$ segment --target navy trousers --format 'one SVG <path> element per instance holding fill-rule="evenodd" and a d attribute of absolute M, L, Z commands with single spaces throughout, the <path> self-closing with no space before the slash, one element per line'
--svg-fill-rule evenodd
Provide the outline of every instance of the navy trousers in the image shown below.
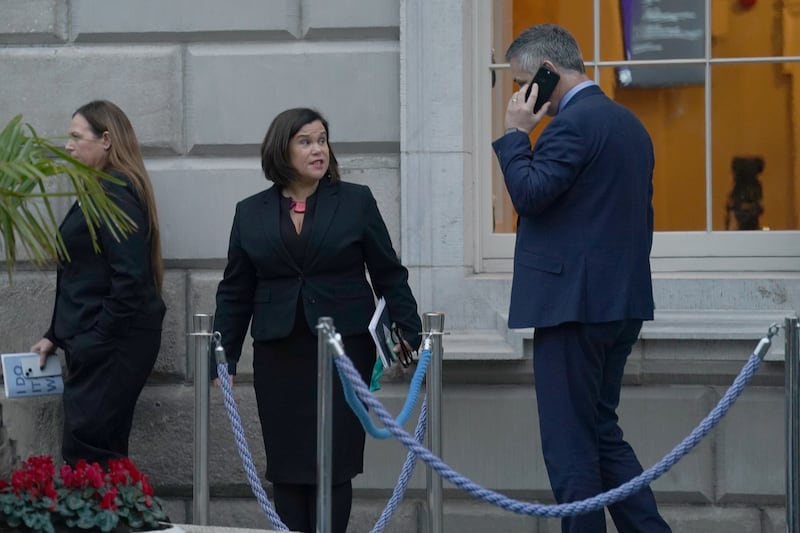
<path fill-rule="evenodd" d="M 632 448 L 623 438 L 616 414 L 625 364 L 641 328 L 642 320 L 625 320 L 612 322 L 589 324 L 571 322 L 552 327 L 534 329 L 534 373 L 543 453 L 552 489 L 557 502 L 564 503 L 585 499 L 616 487 L 640 474 L 642 468 Z M 619 533 L 661 533 L 672 531 L 659 514 L 652 491 L 648 487 L 608 508 Z M 562 533 L 606 533 L 604 511 L 599 511 L 562 519 Z"/>

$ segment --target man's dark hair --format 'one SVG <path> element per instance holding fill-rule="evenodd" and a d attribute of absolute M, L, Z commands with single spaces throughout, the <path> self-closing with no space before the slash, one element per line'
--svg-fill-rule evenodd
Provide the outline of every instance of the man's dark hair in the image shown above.
<path fill-rule="evenodd" d="M 581 73 L 585 73 L 583 57 L 577 42 L 573 36 L 567 30 L 560 26 L 551 24 L 543 24 L 530 27 L 521 33 L 510 45 L 505 56 L 506 62 L 516 59 L 522 69 L 534 74 L 546 59 L 559 67 Z"/>

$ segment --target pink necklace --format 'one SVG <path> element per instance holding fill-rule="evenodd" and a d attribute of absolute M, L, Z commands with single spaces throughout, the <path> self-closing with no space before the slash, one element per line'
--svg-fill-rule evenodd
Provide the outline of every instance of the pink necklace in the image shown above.
<path fill-rule="evenodd" d="M 289 209 L 297 213 L 304 213 L 306 209 L 306 201 L 298 202 L 290 198 Z"/>

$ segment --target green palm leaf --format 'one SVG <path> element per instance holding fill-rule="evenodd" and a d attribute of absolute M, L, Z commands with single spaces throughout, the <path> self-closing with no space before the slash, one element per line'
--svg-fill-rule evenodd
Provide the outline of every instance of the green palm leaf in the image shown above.
<path fill-rule="evenodd" d="M 134 224 L 116 204 L 107 197 L 101 179 L 121 183 L 118 179 L 81 163 L 37 134 L 31 126 L 22 122 L 22 117 L 18 114 L 0 132 L 0 247 L 10 279 L 21 250 L 35 263 L 40 264 L 69 259 L 52 206 L 52 200 L 61 197 L 76 197 L 88 226 L 95 250 L 99 251 L 97 229 L 101 223 L 106 225 L 116 240 L 123 238 L 134 229 Z M 68 182 L 68 191 L 61 191 L 55 187 L 59 179 Z"/>

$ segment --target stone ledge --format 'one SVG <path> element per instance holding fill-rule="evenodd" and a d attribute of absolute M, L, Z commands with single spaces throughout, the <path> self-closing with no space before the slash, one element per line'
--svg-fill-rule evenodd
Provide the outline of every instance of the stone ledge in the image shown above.
<path fill-rule="evenodd" d="M 783 325 L 787 316 L 796 316 L 796 312 L 789 310 L 748 310 L 656 310 L 655 319 L 644 323 L 639 337 L 646 340 L 752 340 L 756 341 L 766 335 L 769 326 L 773 323 Z M 784 361 L 784 349 L 783 336 L 772 344 L 765 361 Z"/>
<path fill-rule="evenodd" d="M 789 310 L 656 310 L 654 320 L 645 322 L 640 333 L 640 339 L 652 341 L 729 341 L 750 340 L 757 341 L 765 336 L 770 325 L 776 323 L 783 326 L 786 316 L 796 316 L 796 312 Z M 498 313 L 497 329 L 460 330 L 452 331 L 443 340 L 444 360 L 514 360 L 523 359 L 531 349 L 529 340 L 533 338 L 534 328 L 516 329 L 507 328 L 507 317 Z M 783 336 L 779 335 L 774 341 L 764 361 L 783 361 L 785 356 Z"/>
<path fill-rule="evenodd" d="M 79 0 L 71 2 L 72 34 L 76 41 L 100 42 L 105 41 L 119 42 L 123 41 L 168 40 L 178 41 L 206 39 L 210 40 L 268 38 L 294 39 L 299 35 L 300 3 L 283 0 L 228 0 L 223 9 L 219 3 L 212 0 L 193 0 L 189 2 L 164 2 L 157 0 L 140 0 L 136 2 L 127 2 L 123 0 Z M 125 15 L 119 16 L 122 11 Z"/>
<path fill-rule="evenodd" d="M 56 43 L 63 43 L 67 38 L 66 24 L 67 8 L 62 0 L 5 0 L 2 4 L 2 17 L 0 17 L 0 44 L 23 44 L 36 45 Z"/>
<path fill-rule="evenodd" d="M 233 527 L 209 526 L 203 526 L 191 524 L 175 524 L 173 525 L 180 529 L 185 533 L 278 533 L 274 530 L 241 528 Z M 355 517 L 351 516 L 351 521 Z"/>
<path fill-rule="evenodd" d="M 214 526 L 205 526 L 190 524 L 174 524 L 183 530 L 187 533 L 264 533 L 270 533 L 275 530 L 237 528 Z"/>
<path fill-rule="evenodd" d="M 508 319 L 506 314 L 497 312 L 494 329 L 480 329 L 448 331 L 447 335 L 443 337 L 444 360 L 451 361 L 479 361 L 483 360 L 500 361 L 511 361 L 523 359 L 532 355 L 532 348 L 533 328 L 521 329 L 508 329 Z"/>
<path fill-rule="evenodd" d="M 466 360 L 516 360 L 524 357 L 522 351 L 514 347 L 499 331 L 492 329 L 477 329 L 475 330 L 462 330 L 452 331 L 443 337 L 443 359 L 447 361 Z"/>

